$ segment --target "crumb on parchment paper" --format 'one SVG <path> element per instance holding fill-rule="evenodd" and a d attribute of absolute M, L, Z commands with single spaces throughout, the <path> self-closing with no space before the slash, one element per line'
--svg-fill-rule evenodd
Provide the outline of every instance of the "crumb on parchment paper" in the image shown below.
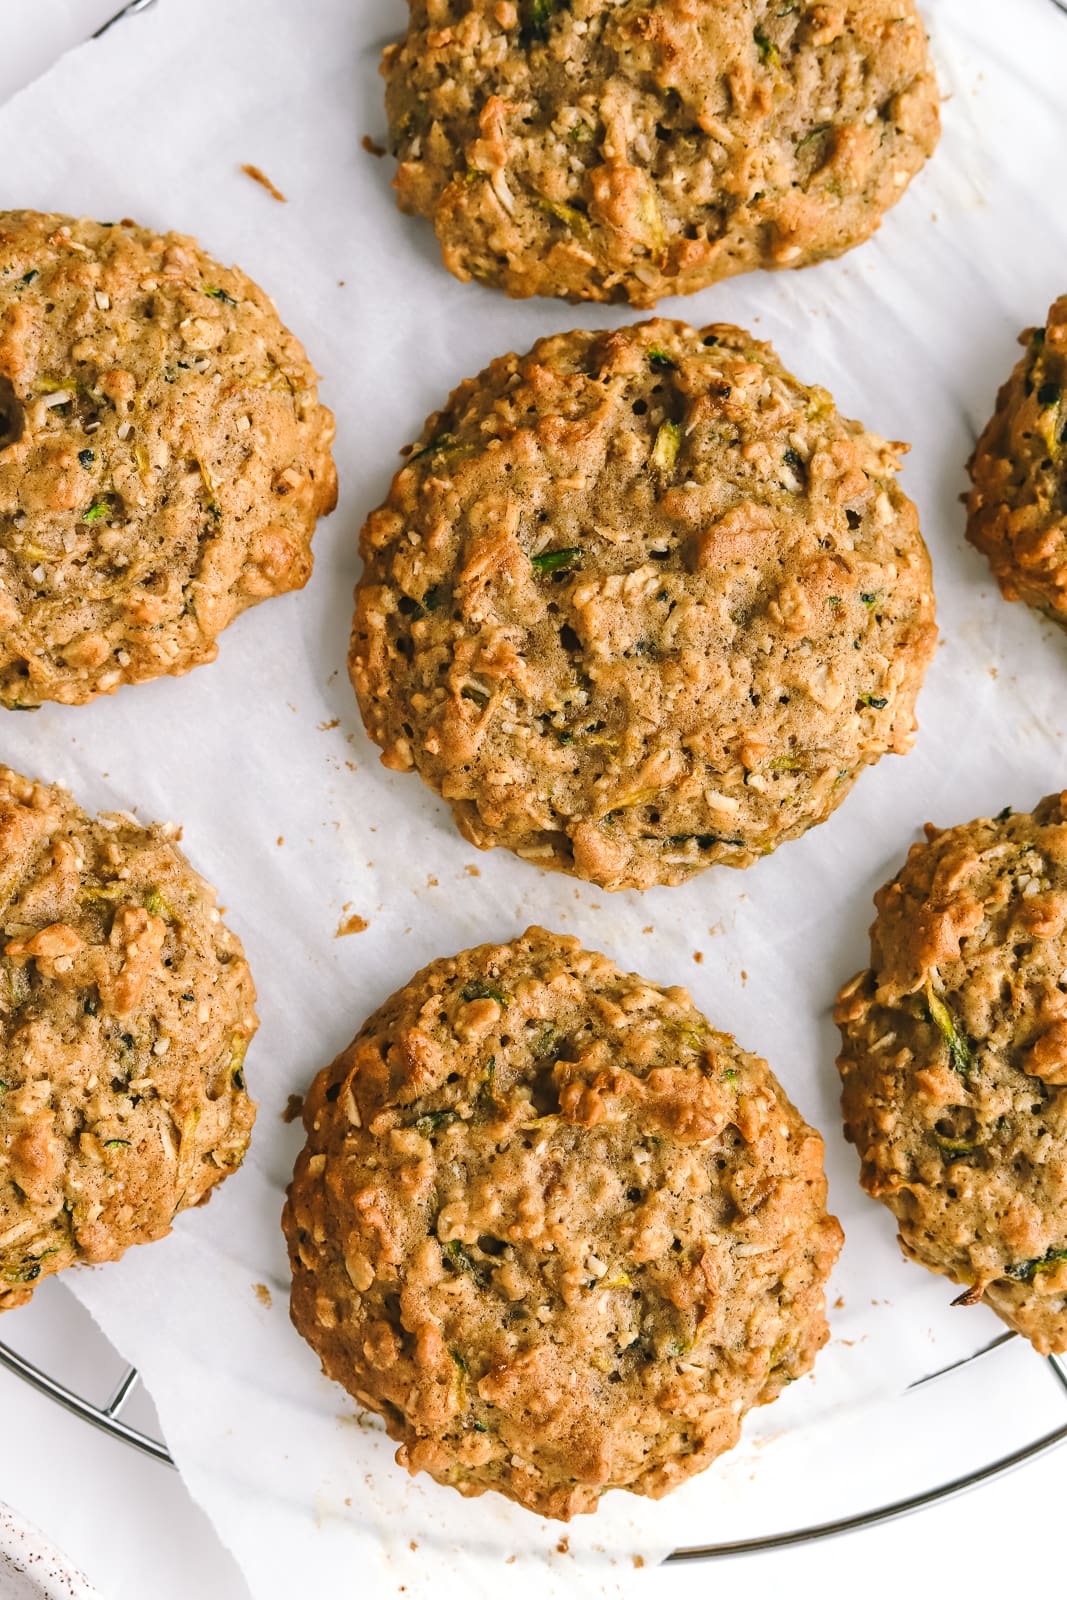
<path fill-rule="evenodd" d="M 258 1301 L 264 1308 L 270 1310 L 272 1307 L 272 1297 L 269 1288 L 264 1283 L 254 1283 L 252 1287 Z"/>
<path fill-rule="evenodd" d="M 318 724 L 319 731 L 330 731 L 339 725 L 339 719 L 335 718 L 331 720 L 322 722 Z"/>
<path fill-rule="evenodd" d="M 280 1115 L 283 1122 L 290 1124 L 296 1121 L 302 1116 L 304 1103 L 302 1094 L 289 1094 L 287 1101 L 287 1105 Z"/>
<path fill-rule="evenodd" d="M 342 915 L 334 938 L 339 938 L 365 931 L 370 925 L 368 920 L 354 912 L 346 916 Z M 344 912 L 350 912 L 350 903 L 346 903 L 342 910 Z"/>
<path fill-rule="evenodd" d="M 240 170 L 246 175 L 266 190 L 272 198 L 280 203 L 286 203 L 287 198 L 257 165 L 247 163 L 242 165 Z"/>
<path fill-rule="evenodd" d="M 702 964 L 705 956 L 701 950 L 694 950 L 692 958 L 696 964 Z"/>
<path fill-rule="evenodd" d="M 474 877 L 480 877 L 480 870 L 475 864 L 466 864 L 464 869 L 465 874 Z"/>

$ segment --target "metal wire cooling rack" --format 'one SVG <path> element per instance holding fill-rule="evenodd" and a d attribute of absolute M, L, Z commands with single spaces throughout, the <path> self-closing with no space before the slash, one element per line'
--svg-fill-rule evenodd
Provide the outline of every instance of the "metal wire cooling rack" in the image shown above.
<path fill-rule="evenodd" d="M 1063 1424 L 1008 1454 L 931 1489 L 844 1517 L 745 1540 L 679 1548 L 667 1558 L 669 1564 L 755 1554 L 804 1545 L 878 1526 L 949 1501 L 981 1485 L 988 1484 L 1045 1455 L 1067 1441 L 1067 1419 Z M 0 1365 L 77 1417 L 157 1461 L 174 1468 L 175 1462 L 162 1439 L 125 1421 L 123 1415 L 141 1382 L 137 1368 L 128 1364 L 104 1402 L 98 1404 L 42 1369 L 5 1342 L 0 1341 Z M 908 1392 L 959 1374 L 1019 1338 L 1007 1332 L 982 1349 L 915 1382 Z M 98 39 L 114 25 L 152 7 L 157 0 L 130 0 L 91 35 Z M 1067 1359 L 1053 1356 L 1045 1363 L 1062 1402 L 1067 1403 Z M 1067 13 L 1067 0 L 1051 0 L 1061 12 Z"/>
<path fill-rule="evenodd" d="M 96 39 L 102 37 L 111 27 L 127 18 L 151 8 L 157 0 L 128 0 L 128 3 L 102 24 L 90 37 Z"/>
<path fill-rule="evenodd" d="M 808 1544 L 882 1525 L 958 1497 L 970 1490 L 998 1479 L 1067 1443 L 1067 1413 L 1062 1424 L 1016 1450 L 928 1490 L 840 1518 L 742 1540 L 676 1549 L 668 1558 L 668 1563 L 703 1561 L 761 1553 Z M 0 1340 L 0 1365 L 76 1416 L 158 1461 L 173 1467 L 175 1463 L 163 1440 L 129 1424 L 122 1417 L 140 1382 L 136 1368 L 128 1364 L 108 1396 L 99 1404 L 63 1383 Z M 1005 1333 L 977 1352 L 915 1381 L 906 1394 L 961 1374 L 1010 1345 L 1019 1345 L 1018 1335 Z M 1045 1364 L 1062 1403 L 1067 1405 L 1067 1359 L 1051 1356 Z"/>
<path fill-rule="evenodd" d="M 134 1366 L 127 1366 L 109 1397 L 101 1405 L 97 1405 L 41 1369 L 4 1342 L 0 1341 L 0 1365 L 73 1414 L 159 1461 L 171 1466 L 176 1465 L 163 1441 L 123 1421 L 122 1414 L 140 1382 L 140 1375 Z"/>

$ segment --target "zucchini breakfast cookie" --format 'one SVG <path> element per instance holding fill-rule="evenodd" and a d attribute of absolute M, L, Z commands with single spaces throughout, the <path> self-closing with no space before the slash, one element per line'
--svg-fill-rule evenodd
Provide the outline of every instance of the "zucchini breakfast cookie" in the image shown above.
<path fill-rule="evenodd" d="M 300 344 L 281 324 L 271 300 L 243 274 L 213 262 L 190 237 L 22 211 L 0 213 L 0 704 L 21 709 L 52 700 L 78 705 L 125 684 L 180 673 L 216 657 L 218 634 L 246 607 L 305 584 L 312 566 L 310 542 L 317 516 L 331 510 L 336 498 L 332 414 L 317 401 L 315 375 Z"/>
<path fill-rule="evenodd" d="M 999 393 L 995 413 L 982 436 L 969 466 L 974 485 L 968 501 L 968 539 L 987 556 L 1005 599 L 1022 600 L 1062 624 L 1067 624 L 1067 295 L 1053 304 L 1045 327 L 1025 332 L 1020 339 L 1027 351 Z"/>
<path fill-rule="evenodd" d="M 33 783 L 0 767 L 0 1311 L 27 1302 L 35 1282 L 78 1261 L 96 1263 L 117 1259 L 127 1247 L 166 1236 L 177 1212 L 200 1203 L 242 1160 L 256 1112 L 244 1086 L 241 1062 L 256 1025 L 252 979 L 239 942 L 220 922 L 213 890 L 193 871 L 175 844 L 180 832 L 173 825 L 144 827 L 124 811 L 91 819 L 62 788 Z"/>
<path fill-rule="evenodd" d="M 846 1135 L 860 1150 L 862 1185 L 895 1213 L 904 1250 L 911 1258 L 967 1287 L 957 1303 L 984 1302 L 1044 1353 L 1067 1350 L 1067 799 L 1067 794 L 1045 798 L 1032 815 L 1002 815 L 941 831 L 928 827 L 928 843 L 914 846 L 900 874 L 876 895 L 878 914 L 871 933 L 871 968 L 847 985 L 838 1000 Z"/>
<path fill-rule="evenodd" d="M 799 1118 L 765 1063 L 710 1027 L 682 988 L 662 989 L 559 936 L 534 928 L 509 945 L 480 947 L 430 964 L 368 1020 L 351 1046 L 315 1080 L 305 1105 L 306 1136 L 283 1217 L 293 1271 L 292 1318 L 331 1376 L 384 1420 L 402 1464 L 473 1496 L 493 1488 L 534 1512 L 563 1519 L 592 1510 L 610 1487 L 661 1497 L 737 1443 L 744 1414 L 808 1370 L 826 1339 L 823 1287 L 841 1245 L 840 1227 L 827 1213 L 822 1140 Z"/>
<path fill-rule="evenodd" d="M 757 268 L 798 268 L 840 254 L 868 238 L 936 147 L 939 134 L 939 97 L 923 24 L 911 0 L 659 0 L 410 0 L 408 36 L 385 52 L 383 63 L 400 209 L 432 218 L 447 267 L 461 279 L 477 278 L 519 296 L 538 294 L 651 306 L 663 295 L 693 292 L 727 276 Z"/>
<path fill-rule="evenodd" d="M 663 320 L 605 333 L 573 332 L 540 341 L 527 357 L 506 356 L 457 389 L 444 410 L 431 418 L 384 504 L 366 523 L 349 666 L 367 728 L 390 768 L 414 769 L 449 802 L 463 835 L 480 848 L 504 845 L 529 861 L 617 889 L 680 883 L 716 861 L 743 867 L 829 816 L 866 765 L 912 744 L 915 699 L 936 642 L 930 567 L 914 507 L 894 483 L 901 450 L 838 415 L 829 394 L 791 378 L 770 347 L 725 324 L 703 330 Z"/>

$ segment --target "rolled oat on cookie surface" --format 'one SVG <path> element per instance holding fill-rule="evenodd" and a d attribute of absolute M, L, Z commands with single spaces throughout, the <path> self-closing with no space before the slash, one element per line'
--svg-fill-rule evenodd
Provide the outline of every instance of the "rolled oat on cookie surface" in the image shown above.
<path fill-rule="evenodd" d="M 388 767 L 415 771 L 449 803 L 462 834 L 478 847 L 506 846 L 530 862 L 616 889 L 680 883 L 717 861 L 743 868 L 828 817 L 866 766 L 912 746 L 917 694 L 936 643 L 931 570 L 914 507 L 894 482 L 902 450 L 839 415 L 829 394 L 793 379 L 770 347 L 736 328 L 655 321 L 604 333 L 572 332 L 541 340 L 527 356 L 507 355 L 461 386 L 427 423 L 383 506 L 366 521 L 349 663 L 364 720 Z"/>
<path fill-rule="evenodd" d="M 306 1146 L 298 1159 L 283 1219 L 293 1272 L 291 1317 L 331 1377 L 384 1420 L 402 1464 L 473 1496 L 492 1488 L 540 1515 L 564 1519 L 593 1510 L 611 1487 L 659 1498 L 737 1443 L 744 1414 L 808 1370 L 825 1341 L 824 1286 L 841 1244 L 840 1226 L 827 1213 L 822 1140 L 800 1119 L 766 1064 L 711 1027 L 682 988 L 661 988 L 580 947 L 578 941 L 531 927 L 521 938 L 433 962 L 371 1016 L 347 1050 L 315 1079 L 305 1105 Z"/>
<path fill-rule="evenodd" d="M 664 295 L 688 293 L 743 271 L 800 267 L 841 254 L 869 238 L 935 149 L 939 136 L 939 93 L 922 20 L 912 0 L 660 0 L 411 0 L 407 37 L 386 50 L 382 63 L 400 209 L 432 219 L 446 266 L 458 277 L 497 285 L 513 296 L 545 295 L 652 306 Z"/>
<path fill-rule="evenodd" d="M 284 327 L 267 295 L 238 269 L 220 266 L 190 238 L 122 223 L 109 224 L 26 211 L 0 212 L 0 705 L 24 709 L 50 700 L 78 705 L 125 685 L 185 671 L 216 656 L 218 635 L 239 613 L 260 601 L 303 586 L 311 573 L 314 524 L 336 501 L 332 414 L 317 400 L 316 377 L 298 340 Z"/>
<path fill-rule="evenodd" d="M 927 828 L 927 843 L 914 845 L 901 872 L 874 897 L 878 913 L 871 931 L 871 967 L 845 986 L 838 1000 L 845 1132 L 860 1154 L 862 1185 L 894 1213 L 906 1254 L 965 1288 L 960 1303 L 984 1302 L 1043 1353 L 1067 1351 L 1067 795 L 1051 795 L 1030 814 L 997 816 L 946 829 Z"/>
<path fill-rule="evenodd" d="M 129 1246 L 164 1237 L 178 1212 L 203 1202 L 243 1159 L 256 1112 L 244 1083 L 243 1056 L 256 1027 L 254 986 L 240 943 L 219 919 L 214 891 L 189 865 L 176 843 L 181 833 L 172 825 L 143 826 L 125 811 L 90 818 L 62 787 L 36 783 L 0 767 L 0 1311 L 24 1304 L 40 1280 L 77 1262 L 99 1263 L 118 1259 Z"/>
<path fill-rule="evenodd" d="M 1062 625 L 1067 623 L 1067 299 L 1066 295 L 1052 304 L 1045 327 L 1025 331 L 1020 340 L 1027 350 L 999 392 L 994 414 L 980 438 L 969 467 L 973 483 L 968 502 L 968 539 L 985 554 L 1006 600 L 1023 600 Z"/>

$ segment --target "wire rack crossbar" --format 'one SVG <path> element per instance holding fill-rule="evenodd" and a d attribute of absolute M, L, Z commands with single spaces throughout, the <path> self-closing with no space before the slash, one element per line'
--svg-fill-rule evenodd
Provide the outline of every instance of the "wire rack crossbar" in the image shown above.
<path fill-rule="evenodd" d="M 138 1371 L 132 1366 L 127 1367 L 106 1404 L 100 1407 L 47 1373 L 9 1346 L 0 1341 L 0 1365 L 29 1384 L 33 1388 L 76 1416 L 158 1461 L 174 1468 L 175 1462 L 165 1444 L 160 1440 L 124 1422 L 121 1413 L 140 1380 Z"/>

